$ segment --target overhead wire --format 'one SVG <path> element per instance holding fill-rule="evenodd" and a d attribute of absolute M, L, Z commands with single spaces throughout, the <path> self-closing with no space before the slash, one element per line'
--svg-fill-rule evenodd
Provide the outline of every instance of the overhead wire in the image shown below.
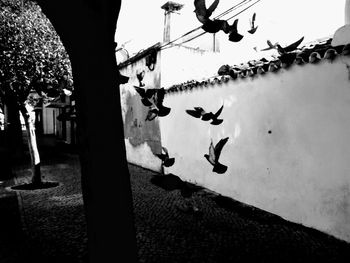
<path fill-rule="evenodd" d="M 226 10 L 214 18 L 215 19 L 217 19 L 222 17 L 235 10 L 245 4 L 245 2 L 247 2 L 246 4 L 254 0 L 244 0 Z M 168 42 L 161 46 L 159 47 L 162 49 L 163 49 L 167 46 L 172 44 L 178 40 L 198 30 L 202 28 L 202 26 L 199 26 L 195 28 L 186 33 L 172 41 Z M 203 32 L 196 37 L 198 37 L 206 33 L 205 31 Z M 193 39 L 192 37 L 189 41 L 194 39 L 195 37 Z M 261 0 L 257 0 L 259 1 Z M 186 42 L 188 42 L 187 40 Z"/>

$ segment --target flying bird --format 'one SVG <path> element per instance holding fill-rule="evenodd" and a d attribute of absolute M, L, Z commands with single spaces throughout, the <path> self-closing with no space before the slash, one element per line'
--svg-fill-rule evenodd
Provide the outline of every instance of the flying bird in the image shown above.
<path fill-rule="evenodd" d="M 145 89 L 140 87 L 134 86 L 135 89 L 141 97 L 141 103 L 142 101 L 143 105 L 148 106 L 146 107 L 152 106 L 151 98 L 153 97 L 157 90 L 155 89 L 149 89 L 145 90 Z"/>
<path fill-rule="evenodd" d="M 229 34 L 229 41 L 234 42 L 239 42 L 243 37 L 243 35 L 239 34 L 238 31 L 237 27 L 238 23 L 238 19 L 236 19 L 231 26 L 228 26 L 228 30 L 225 31 Z"/>
<path fill-rule="evenodd" d="M 186 110 L 186 113 L 196 118 L 202 118 L 200 119 L 204 121 L 208 121 L 213 120 L 209 123 L 213 125 L 218 125 L 222 123 L 223 121 L 223 119 L 218 119 L 218 118 L 222 111 L 224 105 L 221 106 L 221 107 L 215 114 L 211 112 L 205 112 L 205 110 L 201 107 L 194 107 L 194 110 Z"/>
<path fill-rule="evenodd" d="M 221 113 L 223 109 L 224 105 L 222 105 L 218 111 L 214 114 L 213 113 L 211 120 L 212 118 L 212 122 L 210 124 L 214 125 L 218 125 L 222 123 L 223 121 L 223 119 L 218 119 L 218 118 Z"/>
<path fill-rule="evenodd" d="M 175 158 L 169 158 L 169 154 L 167 149 L 164 147 L 162 147 L 162 152 L 163 150 L 164 154 L 163 153 L 159 154 L 155 154 L 162 160 L 162 164 L 166 167 L 169 167 L 173 165 L 175 162 Z"/>
<path fill-rule="evenodd" d="M 278 44 L 280 43 L 276 42 L 275 44 L 271 44 L 273 43 L 269 40 L 267 40 L 268 47 L 267 48 L 261 49 L 261 51 L 265 51 L 273 49 L 276 49 Z"/>
<path fill-rule="evenodd" d="M 146 85 L 142 82 L 142 81 L 144 77 L 145 73 L 144 69 L 143 71 L 140 72 L 136 74 L 137 78 L 139 82 L 139 86 L 142 87 Z"/>
<path fill-rule="evenodd" d="M 281 47 L 277 42 L 276 46 L 277 50 L 280 55 L 283 54 L 288 53 L 286 52 L 291 52 L 297 49 L 297 48 L 301 43 L 304 39 L 304 36 L 295 42 L 285 47 Z"/>
<path fill-rule="evenodd" d="M 210 33 L 216 33 L 221 30 L 225 30 L 228 26 L 227 21 L 223 20 L 215 19 L 214 20 L 210 19 L 210 17 L 215 9 L 216 9 L 219 3 L 219 0 L 215 0 L 210 6 L 209 8 L 206 8 L 205 0 L 194 0 L 195 9 L 194 11 L 196 14 L 197 19 L 203 24 L 202 29 Z"/>
<path fill-rule="evenodd" d="M 254 34 L 258 27 L 259 26 L 255 26 L 255 23 L 256 13 L 254 13 L 251 20 L 250 19 L 250 23 L 251 29 L 247 31 L 251 34 Z"/>
<path fill-rule="evenodd" d="M 157 114 L 159 117 L 163 117 L 168 115 L 169 114 L 171 110 L 170 108 L 163 105 L 163 102 L 165 94 L 165 89 L 163 88 L 159 88 L 161 89 L 156 89 L 156 92 L 154 96 L 154 103 L 156 107 L 158 110 Z"/>
<path fill-rule="evenodd" d="M 226 172 L 227 168 L 228 167 L 224 165 L 219 162 L 219 158 L 223 147 L 227 142 L 229 138 L 227 137 L 223 139 L 222 139 L 217 143 L 215 147 L 214 146 L 212 140 L 209 148 L 209 154 L 205 154 L 204 156 L 208 161 L 209 163 L 213 165 L 213 170 L 211 171 L 218 173 L 218 174 L 222 174 Z"/>

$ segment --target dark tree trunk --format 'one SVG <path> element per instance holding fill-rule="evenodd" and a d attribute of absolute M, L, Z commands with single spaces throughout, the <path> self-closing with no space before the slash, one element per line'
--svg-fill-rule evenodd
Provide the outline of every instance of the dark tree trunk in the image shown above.
<path fill-rule="evenodd" d="M 77 121 L 81 154 L 80 153 L 83 196 L 86 214 L 88 230 L 89 262 L 137 262 L 137 254 L 130 180 L 126 158 L 118 81 L 118 74 L 114 50 L 114 35 L 121 2 L 120 0 L 80 0 L 75 1 L 67 0 L 54 0 L 50 1 L 38 0 L 39 3 L 60 36 L 72 63 L 74 86 L 76 94 Z"/>

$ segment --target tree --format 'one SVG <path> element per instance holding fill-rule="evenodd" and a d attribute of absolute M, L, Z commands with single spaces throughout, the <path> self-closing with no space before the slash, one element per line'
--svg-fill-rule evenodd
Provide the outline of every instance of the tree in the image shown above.
<path fill-rule="evenodd" d="M 73 73 L 77 115 L 77 125 L 81 146 L 81 152 L 80 157 L 83 195 L 88 231 L 89 257 L 90 262 L 103 262 L 116 261 L 133 263 L 137 261 L 136 239 L 134 226 L 131 188 L 125 149 L 123 125 L 118 85 L 121 81 L 121 77 L 118 73 L 115 52 L 114 36 L 121 4 L 121 0 L 79 0 L 75 1 L 67 0 L 38 0 L 38 2 L 60 36 L 70 57 Z"/>
<path fill-rule="evenodd" d="M 0 30 L 2 34 L 0 41 L 0 95 L 5 105 L 12 106 L 12 112 L 17 112 L 17 119 L 19 119 L 18 111 L 20 111 L 25 122 L 32 168 L 32 184 L 39 186 L 42 184 L 40 165 L 40 157 L 36 142 L 34 108 L 38 103 L 51 101 L 50 99 L 57 97 L 72 79 L 71 67 L 68 55 L 54 28 L 50 22 L 41 11 L 41 8 L 35 3 L 31 1 L 17 0 L 0 0 Z"/>

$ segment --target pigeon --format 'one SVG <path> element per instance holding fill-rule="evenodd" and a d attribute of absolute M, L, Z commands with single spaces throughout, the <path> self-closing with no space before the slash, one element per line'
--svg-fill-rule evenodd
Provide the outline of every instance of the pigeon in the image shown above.
<path fill-rule="evenodd" d="M 213 165 L 213 170 L 211 171 L 218 173 L 218 174 L 222 174 L 226 172 L 227 168 L 228 167 L 224 165 L 220 163 L 219 164 L 219 159 L 223 146 L 227 143 L 228 139 L 228 137 L 222 139 L 217 143 L 215 147 L 214 146 L 212 140 L 209 149 L 209 154 L 205 154 L 204 156 L 208 161 L 209 163 Z"/>
<path fill-rule="evenodd" d="M 261 51 L 265 51 L 273 49 L 276 49 L 277 48 L 278 42 L 274 43 L 276 44 L 271 44 L 273 43 L 269 40 L 267 40 L 267 43 L 269 47 L 262 49 L 261 50 Z"/>
<path fill-rule="evenodd" d="M 285 47 L 281 47 L 277 42 L 276 46 L 277 50 L 280 55 L 287 53 L 287 52 L 291 52 L 297 49 L 297 48 L 301 43 L 304 39 L 304 36 L 297 41 Z"/>
<path fill-rule="evenodd" d="M 251 29 L 247 31 L 251 34 L 254 34 L 258 27 L 259 26 L 255 26 L 255 22 L 256 14 L 255 12 L 252 17 L 252 20 L 250 20 Z"/>
<path fill-rule="evenodd" d="M 224 105 L 222 105 L 218 111 L 214 114 L 212 116 L 212 122 L 210 124 L 214 125 L 218 125 L 222 123 L 223 121 L 223 119 L 218 119 L 218 118 L 221 113 L 223 109 Z"/>
<path fill-rule="evenodd" d="M 170 113 L 171 109 L 169 108 L 164 106 L 163 103 L 164 98 L 165 94 L 165 89 L 163 88 L 159 88 L 161 89 L 156 89 L 156 92 L 154 96 L 154 103 L 158 110 L 157 113 L 158 116 L 161 117 L 167 116 Z"/>
<path fill-rule="evenodd" d="M 152 106 L 151 98 L 153 97 L 156 92 L 156 89 L 149 89 L 145 90 L 145 89 L 140 87 L 134 86 L 135 89 L 141 97 L 141 103 L 142 101 L 143 105 L 148 106 L 146 107 Z"/>
<path fill-rule="evenodd" d="M 210 17 L 215 9 L 216 9 L 219 3 L 219 0 L 215 0 L 211 5 L 209 8 L 206 8 L 205 0 L 194 0 L 195 9 L 194 11 L 196 14 L 197 19 L 203 24 L 202 29 L 210 33 L 216 33 L 220 31 L 221 30 L 226 30 L 228 26 L 227 21 L 217 19 L 211 20 Z"/>
<path fill-rule="evenodd" d="M 181 190 L 180 191 L 181 195 L 185 198 L 191 198 L 194 193 L 204 189 L 203 187 L 183 181 L 177 176 L 171 173 L 167 174 L 161 175 L 155 175 L 150 179 L 151 183 L 167 191 Z"/>
<path fill-rule="evenodd" d="M 162 151 L 164 151 L 164 155 L 163 153 L 159 154 L 155 154 L 162 160 L 162 164 L 166 167 L 169 167 L 173 165 L 175 161 L 175 158 L 169 158 L 169 154 L 167 149 L 164 147 L 162 147 Z"/>
<path fill-rule="evenodd" d="M 228 27 L 228 30 L 223 30 L 227 32 L 229 35 L 229 41 L 234 42 L 239 42 L 243 37 L 243 35 L 239 34 L 238 31 L 237 27 L 238 23 L 238 19 L 236 19 L 231 26 Z"/>
<path fill-rule="evenodd" d="M 139 82 L 139 86 L 142 87 L 146 85 L 142 82 L 142 81 L 144 77 L 145 73 L 144 69 L 143 71 L 140 72 L 136 74 L 137 78 Z"/>
<path fill-rule="evenodd" d="M 206 121 L 213 120 L 209 123 L 213 125 L 218 125 L 222 123 L 223 121 L 223 119 L 218 119 L 218 118 L 222 111 L 223 107 L 223 104 L 220 109 L 214 114 L 211 112 L 205 112 L 203 108 L 201 107 L 194 107 L 194 110 L 186 110 L 186 113 L 196 118 L 201 118 L 201 120 Z"/>

